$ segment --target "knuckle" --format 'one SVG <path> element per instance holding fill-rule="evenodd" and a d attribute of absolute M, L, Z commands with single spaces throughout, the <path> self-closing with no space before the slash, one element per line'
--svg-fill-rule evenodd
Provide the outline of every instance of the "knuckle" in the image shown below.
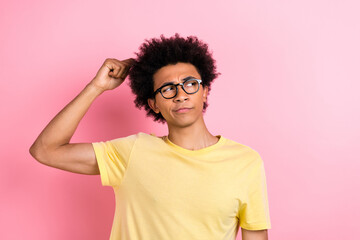
<path fill-rule="evenodd" d="M 106 58 L 105 62 L 108 63 L 113 62 L 113 59 L 109 58 Z"/>

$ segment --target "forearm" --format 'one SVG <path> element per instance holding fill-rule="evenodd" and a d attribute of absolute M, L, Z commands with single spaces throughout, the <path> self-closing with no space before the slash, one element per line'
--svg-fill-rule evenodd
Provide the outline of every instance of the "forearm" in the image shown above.
<path fill-rule="evenodd" d="M 78 95 L 55 116 L 44 129 L 40 134 L 32 146 L 30 151 L 37 151 L 40 149 L 53 149 L 65 144 L 69 143 L 78 125 L 85 114 L 88 110 L 92 103 L 103 91 L 89 83 Z"/>
<path fill-rule="evenodd" d="M 72 172 L 87 174 L 99 174 L 97 161 L 93 147 L 91 143 L 69 143 L 78 125 L 88 110 L 92 103 L 99 95 L 105 91 L 114 89 L 119 86 L 125 80 L 128 71 L 134 62 L 134 59 L 128 59 L 121 61 L 114 59 L 106 59 L 96 75 L 88 85 L 67 105 L 55 116 L 43 130 L 30 148 L 30 154 L 39 162 L 49 166 Z"/>

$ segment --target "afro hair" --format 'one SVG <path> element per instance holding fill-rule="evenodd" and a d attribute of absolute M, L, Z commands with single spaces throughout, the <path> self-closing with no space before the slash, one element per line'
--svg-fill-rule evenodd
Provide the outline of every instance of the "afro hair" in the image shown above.
<path fill-rule="evenodd" d="M 139 47 L 139 51 L 136 55 L 135 63 L 130 70 L 129 75 L 130 80 L 129 84 L 132 91 L 136 97 L 134 101 L 136 107 L 140 108 L 144 107 L 147 115 L 153 117 L 155 121 L 158 121 L 164 123 L 166 121 L 160 113 L 155 113 L 148 105 L 148 99 L 153 97 L 153 86 L 154 88 L 153 75 L 161 68 L 171 64 L 175 64 L 179 62 L 190 63 L 195 66 L 201 77 L 203 86 L 209 89 L 212 82 L 220 73 L 217 74 L 215 62 L 209 49 L 207 44 L 201 41 L 195 36 L 190 36 L 186 38 L 180 37 L 177 32 L 175 35 L 169 38 L 165 38 L 163 34 L 158 38 L 154 38 L 147 40 Z M 207 108 L 208 104 L 204 103 L 203 112 Z"/>

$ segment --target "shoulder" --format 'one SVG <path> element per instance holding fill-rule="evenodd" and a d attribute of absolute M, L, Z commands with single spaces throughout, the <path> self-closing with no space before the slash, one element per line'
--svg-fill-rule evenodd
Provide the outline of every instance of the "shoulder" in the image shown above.
<path fill-rule="evenodd" d="M 93 145 L 102 145 L 115 146 L 128 145 L 132 145 L 139 139 L 146 137 L 146 134 L 139 132 L 139 133 L 121 137 L 116 138 L 108 140 L 96 142 L 93 143 Z"/>
<path fill-rule="evenodd" d="M 263 162 L 262 158 L 257 150 L 253 149 L 255 148 L 249 146 L 227 138 L 224 138 L 225 142 L 225 143 L 222 148 L 222 152 L 226 158 L 230 158 L 235 160 L 240 167 L 241 165 L 241 169 L 245 168 L 249 170 L 252 169 L 260 169 L 264 163 Z"/>
<path fill-rule="evenodd" d="M 224 146 L 231 149 L 235 150 L 249 153 L 253 155 L 256 155 L 260 157 L 260 155 L 257 150 L 256 150 L 252 147 L 249 146 L 227 138 L 222 136 L 222 139 L 223 137 L 225 143 Z"/>
<path fill-rule="evenodd" d="M 146 145 L 151 144 L 151 145 L 163 142 L 162 137 L 159 137 L 152 133 L 150 134 L 142 132 L 137 133 L 132 135 L 130 135 L 124 138 L 121 138 L 117 141 L 125 140 L 133 143 L 139 145 L 137 144 Z"/>
<path fill-rule="evenodd" d="M 139 132 L 134 134 L 122 137 L 120 137 L 110 140 L 112 142 L 130 141 L 135 141 L 139 139 L 151 139 L 155 137 L 155 135 L 153 134 L 149 134 L 141 132 Z"/>
<path fill-rule="evenodd" d="M 113 139 L 104 141 L 97 142 L 93 142 L 94 147 L 99 146 L 108 147 L 117 149 L 118 148 L 132 148 L 136 146 L 143 148 L 148 147 L 153 148 L 155 144 L 159 144 L 163 143 L 162 137 L 158 137 L 154 134 L 149 134 L 141 132 L 138 132 L 138 133 L 126 136 Z"/>

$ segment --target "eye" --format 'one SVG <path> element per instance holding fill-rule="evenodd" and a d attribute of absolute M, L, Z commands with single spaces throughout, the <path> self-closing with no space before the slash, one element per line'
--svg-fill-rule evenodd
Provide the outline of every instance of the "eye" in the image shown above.
<path fill-rule="evenodd" d="M 187 82 L 186 80 L 185 87 L 190 87 L 195 86 L 199 83 L 195 80 L 188 80 Z"/>
<path fill-rule="evenodd" d="M 171 91 L 174 91 L 175 90 L 175 86 L 173 85 L 167 85 L 169 86 L 164 86 L 161 90 L 162 94 L 163 93 Z"/>

